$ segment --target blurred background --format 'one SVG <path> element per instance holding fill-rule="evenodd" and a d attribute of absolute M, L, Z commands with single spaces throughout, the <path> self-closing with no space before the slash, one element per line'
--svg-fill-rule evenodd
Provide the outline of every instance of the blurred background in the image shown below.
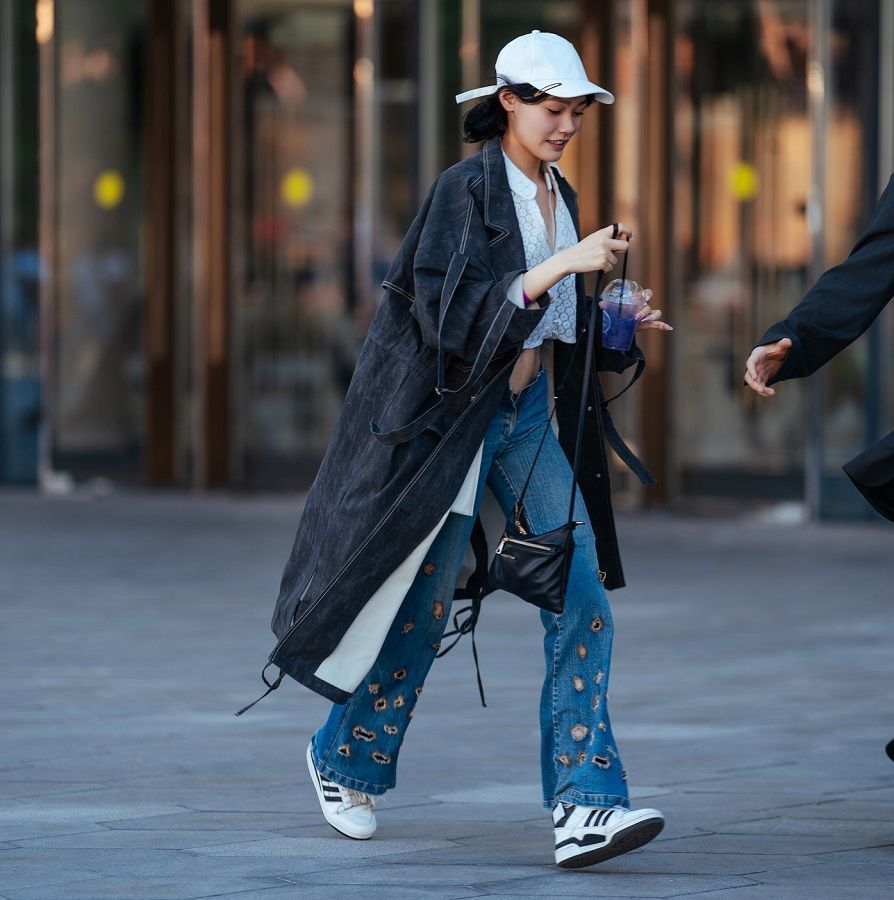
<path fill-rule="evenodd" d="M 894 424 L 894 310 L 810 383 L 790 383 L 769 403 L 742 389 L 743 362 L 763 329 L 787 313 L 818 274 L 847 254 L 894 167 L 894 4 L 885 0 L 180 0 L 0 0 L 0 483 L 62 493 L 83 486 L 300 491 L 307 488 L 324 453 L 390 260 L 434 176 L 475 148 L 462 144 L 455 92 L 492 82 L 494 58 L 505 41 L 534 28 L 562 33 L 576 44 L 590 73 L 617 96 L 615 106 L 592 108 L 561 166 L 579 193 L 585 231 L 619 220 L 634 223 L 630 274 L 653 289 L 676 333 L 646 336 L 647 374 L 615 414 L 619 425 L 659 477 L 659 486 L 643 492 L 617 469 L 618 504 L 709 511 L 786 504 L 798 515 L 858 519 L 873 515 L 845 480 L 839 465 Z"/>

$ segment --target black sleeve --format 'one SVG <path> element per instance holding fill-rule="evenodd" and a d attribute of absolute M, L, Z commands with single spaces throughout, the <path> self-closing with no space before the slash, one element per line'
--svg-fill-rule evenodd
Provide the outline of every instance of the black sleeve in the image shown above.
<path fill-rule="evenodd" d="M 764 345 L 787 337 L 792 340 L 792 347 L 783 365 L 770 383 L 810 375 L 866 331 L 894 294 L 894 177 L 893 175 L 874 210 L 868 226 L 845 261 L 825 272 L 786 319 L 772 326 L 761 338 L 757 345 Z"/>

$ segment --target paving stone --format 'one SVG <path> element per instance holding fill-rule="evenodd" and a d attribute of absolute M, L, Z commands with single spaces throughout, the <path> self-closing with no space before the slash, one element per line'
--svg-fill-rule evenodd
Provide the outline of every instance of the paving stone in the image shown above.
<path fill-rule="evenodd" d="M 282 884 L 275 879 L 239 879 L 212 877 L 189 882 L 168 878 L 142 877 L 138 878 L 107 875 L 106 876 L 67 882 L 60 884 L 15 890 L 6 895 L 13 900 L 101 900 L 105 898 L 116 900 L 144 898 L 148 900 L 193 900 L 193 898 L 234 895 L 244 898 L 246 890 L 252 893 L 263 885 L 276 888 Z"/>
<path fill-rule="evenodd" d="M 821 836 L 854 838 L 875 844 L 894 844 L 894 825 L 890 822 L 867 821 L 860 819 L 838 819 L 827 816 L 819 816 L 815 818 L 799 818 L 780 816 L 774 817 L 724 823 L 717 827 L 718 832 L 730 834 L 757 834 L 769 836 L 782 835 L 800 837 L 817 835 Z"/>
<path fill-rule="evenodd" d="M 786 884 L 782 890 L 778 884 L 767 885 L 763 884 L 725 890 L 709 891 L 699 895 L 699 900 L 703 897 L 715 897 L 721 900 L 738 900 L 742 898 L 749 900 L 815 900 L 819 894 L 818 889 L 809 882 L 802 884 Z M 834 893 L 834 900 L 890 900 L 891 892 L 883 888 L 869 889 L 865 886 L 836 886 Z"/>
<path fill-rule="evenodd" d="M 610 897 L 664 898 L 682 896 L 725 888 L 749 886 L 755 882 L 747 879 L 724 876 L 678 875 L 664 875 L 659 878 L 652 875 L 626 874 L 601 866 L 592 870 L 562 871 L 557 869 L 555 874 L 534 877 L 520 878 L 498 884 L 489 883 L 483 886 L 489 895 L 517 897 L 528 896 L 565 896 L 583 894 Z"/>
<path fill-rule="evenodd" d="M 301 875 L 296 881 L 303 885 L 365 885 L 381 887 L 424 885 L 455 886 L 465 886 L 469 891 L 474 883 L 476 889 L 485 889 L 490 883 L 499 883 L 519 876 L 519 868 L 496 865 L 458 864 L 452 865 L 439 863 L 436 858 L 421 862 L 382 862 L 376 865 L 357 866 L 345 871 L 318 871 Z M 530 868 L 536 875 L 543 871 L 544 865 Z"/>
<path fill-rule="evenodd" d="M 882 752 L 894 729 L 878 712 L 888 708 L 894 621 L 889 610 L 891 529 L 828 525 L 785 527 L 739 518 L 703 520 L 649 515 L 619 518 L 630 588 L 611 594 L 616 629 L 611 712 L 635 803 L 665 809 L 668 827 L 650 846 L 586 872 L 563 872 L 552 866 L 552 828 L 540 802 L 537 702 L 543 670 L 542 635 L 536 611 L 507 594 L 488 597 L 477 633 L 489 706 L 479 707 L 469 646 L 463 644 L 434 667 L 401 757 L 399 784 L 378 807 L 380 831 L 369 843 L 341 839 L 322 821 L 302 760 L 308 738 L 329 711 L 326 701 L 290 682 L 241 719 L 232 711 L 259 695 L 258 672 L 272 645 L 268 618 L 300 508 L 300 498 L 120 494 L 98 502 L 8 492 L 0 496 L 0 682 L 14 686 L 0 711 L 0 900 L 228 896 L 290 900 L 507 896 L 671 897 L 692 894 L 737 898 L 892 897 L 890 808 L 894 808 L 894 767 Z M 830 676 L 829 637 L 847 668 Z"/>
<path fill-rule="evenodd" d="M 463 886 L 440 886 L 418 885 L 410 887 L 394 885 L 389 885 L 386 893 L 380 896 L 389 900 L 467 900 L 488 895 L 482 892 Z M 319 900 L 333 900 L 334 893 L 331 885 L 312 885 L 298 881 L 288 887 L 273 888 L 237 894 L 239 900 Z M 340 886 L 337 892 L 337 900 L 378 900 L 375 895 L 371 895 L 368 886 Z"/>
<path fill-rule="evenodd" d="M 303 856 L 316 859 L 358 859 L 370 857 L 381 857 L 398 853 L 431 851 L 452 846 L 445 841 L 420 839 L 363 841 L 352 841 L 337 837 L 276 837 L 261 841 L 226 844 L 196 849 L 195 854 L 206 856 L 284 858 L 299 858 Z"/>
<path fill-rule="evenodd" d="M 709 833 L 697 835 L 685 835 L 665 840 L 658 839 L 652 844 L 653 852 L 697 852 L 706 854 L 721 853 L 763 854 L 787 856 L 799 854 L 813 855 L 840 852 L 849 852 L 884 847 L 885 844 L 858 836 L 778 835 L 769 836 L 762 832 L 746 834 Z"/>
<path fill-rule="evenodd" d="M 195 829 L 179 830 L 132 830 L 116 829 L 70 835 L 56 836 L 32 839 L 19 842 L 19 848 L 26 850 L 57 849 L 131 849 L 184 850 L 221 844 L 229 844 L 268 839 L 269 832 L 258 831 L 252 832 L 227 831 L 221 830 L 204 831 Z"/>

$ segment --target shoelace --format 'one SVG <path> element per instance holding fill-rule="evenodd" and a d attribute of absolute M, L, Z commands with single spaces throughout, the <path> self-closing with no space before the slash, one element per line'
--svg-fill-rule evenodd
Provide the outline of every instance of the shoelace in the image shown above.
<path fill-rule="evenodd" d="M 376 798 L 371 795 L 351 789 L 342 787 L 340 791 L 342 797 L 346 798 L 337 811 L 342 812 L 357 806 L 364 805 L 368 805 L 371 809 L 375 807 Z"/>

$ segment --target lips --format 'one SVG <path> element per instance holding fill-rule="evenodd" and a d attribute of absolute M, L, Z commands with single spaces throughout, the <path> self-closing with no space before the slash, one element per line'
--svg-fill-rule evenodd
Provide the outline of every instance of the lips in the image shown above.
<path fill-rule="evenodd" d="M 555 149 L 563 149 L 567 142 L 568 141 L 558 141 L 548 140 L 547 143 Z"/>

